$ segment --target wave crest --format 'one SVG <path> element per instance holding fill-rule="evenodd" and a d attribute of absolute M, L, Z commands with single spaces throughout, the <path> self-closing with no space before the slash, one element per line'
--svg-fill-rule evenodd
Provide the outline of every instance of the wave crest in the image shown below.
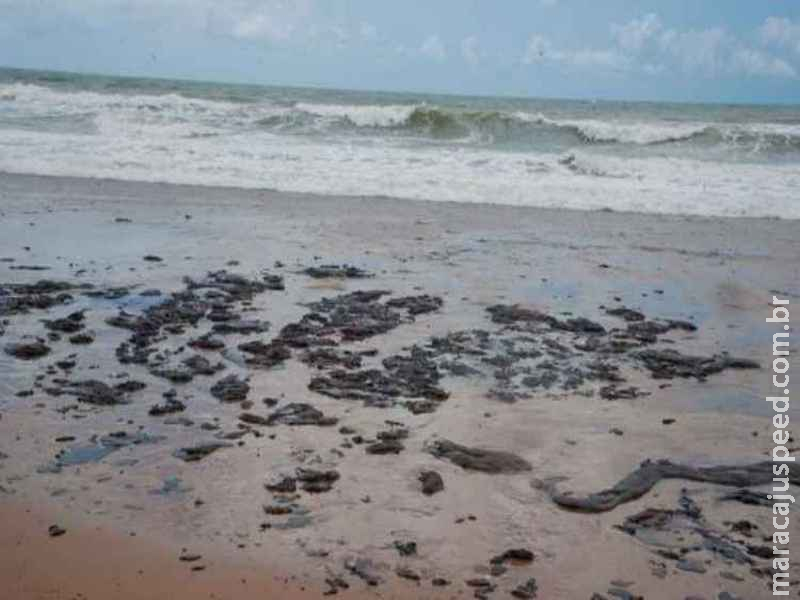
<path fill-rule="evenodd" d="M 421 136 L 437 140 L 460 139 L 490 143 L 513 141 L 534 144 L 539 141 L 572 145 L 608 145 L 653 146 L 680 143 L 695 143 L 701 145 L 721 144 L 754 152 L 800 151 L 800 125 L 750 124 L 665 121 L 640 122 L 591 119 L 561 119 L 520 111 L 472 111 L 456 108 L 420 104 L 408 105 L 333 105 L 298 103 L 291 110 L 257 121 L 260 126 L 284 130 L 314 128 L 321 129 L 329 128 L 369 133 L 380 132 Z"/>
<path fill-rule="evenodd" d="M 43 130 L 53 130 L 53 117 L 80 120 L 93 113 L 101 126 L 107 122 L 112 130 L 118 128 L 117 121 L 163 127 L 176 124 L 199 125 L 224 133 L 255 128 L 280 134 L 349 135 L 377 138 L 411 138 L 415 140 L 506 148 L 526 152 L 568 152 L 581 146 L 624 147 L 634 148 L 674 145 L 678 154 L 691 149 L 698 158 L 711 148 L 716 159 L 749 155 L 759 158 L 800 154 L 800 125 L 797 121 L 768 123 L 749 122 L 689 121 L 641 117 L 637 120 L 618 119 L 613 116 L 589 118 L 511 109 L 480 110 L 443 103 L 357 103 L 290 100 L 286 96 L 272 97 L 214 91 L 194 96 L 173 86 L 142 89 L 130 82 L 100 89 L 63 89 L 35 83 L 14 82 L 0 87 L 0 101 L 6 113 L 4 128 L 36 129 L 38 119 Z"/>

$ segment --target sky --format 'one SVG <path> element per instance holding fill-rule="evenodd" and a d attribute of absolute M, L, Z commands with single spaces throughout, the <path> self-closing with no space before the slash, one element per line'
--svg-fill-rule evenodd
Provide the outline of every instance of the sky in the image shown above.
<path fill-rule="evenodd" d="M 487 95 L 687 101 L 800 103 L 800 0 L 424 0 L 296 0 L 0 0 L 0 66 L 269 84 Z"/>

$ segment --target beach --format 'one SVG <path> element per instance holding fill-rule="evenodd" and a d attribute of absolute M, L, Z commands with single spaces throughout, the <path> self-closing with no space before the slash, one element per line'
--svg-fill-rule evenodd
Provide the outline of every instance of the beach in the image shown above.
<path fill-rule="evenodd" d="M 774 297 L 800 300 L 797 221 L 772 217 L 695 216 L 352 196 L 5 173 L 0 175 L 0 541 L 0 595 L 11 598 L 313 598 L 325 593 L 358 598 L 538 597 L 543 598 L 760 598 L 770 594 L 771 512 L 766 500 L 772 444 L 771 369 L 773 328 L 765 324 Z M 649 484 L 635 493 L 626 487 L 636 469 Z M 789 534 L 800 535 L 795 518 Z"/>

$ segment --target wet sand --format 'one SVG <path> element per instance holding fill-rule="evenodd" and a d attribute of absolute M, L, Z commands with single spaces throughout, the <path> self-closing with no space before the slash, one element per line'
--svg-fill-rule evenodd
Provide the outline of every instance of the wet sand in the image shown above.
<path fill-rule="evenodd" d="M 701 548 L 690 550 L 691 568 L 658 554 L 673 531 L 632 536 L 615 527 L 646 508 L 674 510 L 688 497 L 702 509 L 704 529 L 722 534 L 740 549 L 770 533 L 770 508 L 719 500 L 731 487 L 681 480 L 663 481 L 643 497 L 606 512 L 588 515 L 564 510 L 550 499 L 547 483 L 584 494 L 610 487 L 647 459 L 665 458 L 689 465 L 748 464 L 763 460 L 771 445 L 770 407 L 762 398 L 770 389 L 771 328 L 764 324 L 773 290 L 798 301 L 800 243 L 796 222 L 770 219 L 715 219 L 297 195 L 227 189 L 6 175 L 0 177 L 0 260 L 0 287 L 46 279 L 90 284 L 106 292 L 123 286 L 126 292 L 93 298 L 73 289 L 70 303 L 3 317 L 2 347 L 33 335 L 46 339 L 51 353 L 33 361 L 0 354 L 0 553 L 0 590 L 13 590 L 12 598 L 293 597 L 320 597 L 332 576 L 348 581 L 343 597 L 473 597 L 466 580 L 485 577 L 496 598 L 535 577 L 540 598 L 588 598 L 618 587 L 647 598 L 717 597 L 721 591 L 742 598 L 766 597 L 768 578 L 754 570 L 769 563 L 750 554 L 744 563 Z M 430 413 L 412 414 L 402 400 L 382 408 L 310 391 L 311 378 L 331 373 L 302 363 L 298 347 L 272 369 L 249 368 L 239 353 L 204 352 L 226 371 L 177 384 L 153 375 L 146 365 L 120 364 L 114 354 L 131 332 L 106 324 L 122 310 L 135 316 L 185 288 L 184 276 L 197 280 L 220 268 L 260 281 L 264 271 L 283 277 L 285 289 L 263 291 L 235 307 L 245 318 L 270 321 L 269 332 L 224 337 L 229 349 L 246 340 L 271 341 L 310 310 L 306 304 L 362 290 L 389 290 L 392 298 L 425 294 L 442 299 L 441 309 L 403 317 L 391 330 L 337 346 L 336 350 L 379 352 L 363 358 L 366 367 L 452 332 L 479 329 L 497 337 L 496 353 L 516 335 L 531 336 L 561 377 L 554 386 L 524 387 L 524 363 L 505 365 L 458 357 L 481 372 L 461 377 L 444 368 L 452 356 L 434 356 L 442 377 L 435 384 L 450 395 Z M 707 357 L 723 352 L 761 362 L 761 369 L 727 369 L 707 377 L 658 379 L 628 354 L 618 360 L 624 383 L 644 395 L 607 401 L 598 392 L 609 382 L 590 380 L 566 390 L 561 364 L 586 370 L 579 346 L 590 336 L 521 322 L 495 323 L 487 307 L 521 305 L 560 320 L 583 316 L 610 331 L 627 325 L 605 309 L 624 305 L 653 319 L 689 322 L 698 329 L 672 329 L 647 346 Z M 208 392 L 214 382 L 229 374 L 249 376 L 251 412 L 265 417 L 273 411 L 261 399 L 308 403 L 339 422 L 334 426 L 255 426 L 243 431 L 238 403 L 222 403 Z M 530 463 L 531 471 L 507 474 L 473 473 L 426 451 L 437 438 L 513 453 Z M 122 373 L 147 384 L 124 405 L 96 406 L 46 392 L 58 379 L 124 381 Z M 298 468 L 334 469 L 341 475 L 329 492 L 281 498 L 264 489 L 265 481 Z M 94 439 L 118 431 L 150 435 L 153 440 L 55 469 L 59 452 L 97 448 Z M 58 319 L 81 309 L 96 338 L 89 346 L 49 340 L 41 319 Z M 395 427 L 409 430 L 400 454 L 374 455 L 352 440 L 354 432 L 368 440 Z M 247 435 L 197 462 L 182 462 L 173 451 L 240 430 Z M 302 272 L 309 266 L 347 263 L 375 276 L 367 278 L 313 278 Z M 206 320 L 199 327 L 154 341 L 160 354 L 174 352 L 208 328 Z M 528 548 L 536 559 L 492 571 L 490 559 L 510 548 Z M 173 387 L 187 410 L 163 418 L 147 411 Z M 445 489 L 431 497 L 420 493 L 420 470 L 440 472 Z M 381 584 L 370 587 L 345 564 L 366 558 Z M 416 555 L 401 556 L 394 541 L 415 541 Z M 265 515 L 264 506 L 290 505 L 293 515 Z M 729 526 L 744 519 L 754 526 L 749 539 Z M 403 566 L 421 577 L 419 584 L 396 575 Z M 505 383 L 513 403 L 492 393 Z M 52 523 L 68 530 L 60 537 L 47 535 Z M 181 562 L 182 549 L 203 559 Z M 431 585 L 436 577 L 449 581 L 445 588 Z M 75 360 L 68 369 L 50 365 Z M 140 295 L 153 288 L 162 296 Z M 790 534 L 800 535 L 796 518 Z"/>
<path fill-rule="evenodd" d="M 148 599 L 156 597 L 181 598 L 308 598 L 319 597 L 311 590 L 305 591 L 287 575 L 284 579 L 244 560 L 230 564 L 215 560 L 203 560 L 204 571 L 191 571 L 193 564 L 176 560 L 173 548 L 157 539 L 138 539 L 127 532 L 111 527 L 93 526 L 52 510 L 36 512 L 13 501 L 4 504 L 0 513 L 0 542 L 5 550 L 0 572 L 3 584 L 3 596 L 7 598 L 113 598 Z M 68 532 L 58 539 L 42 535 L 55 519 L 65 525 Z"/>

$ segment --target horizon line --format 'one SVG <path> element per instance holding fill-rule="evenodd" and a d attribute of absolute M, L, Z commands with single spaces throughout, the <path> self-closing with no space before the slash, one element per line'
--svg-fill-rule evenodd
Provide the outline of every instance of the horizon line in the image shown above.
<path fill-rule="evenodd" d="M 625 102 L 641 104 L 708 105 L 729 106 L 743 106 L 800 107 L 800 102 L 780 101 L 765 101 L 753 102 L 730 100 L 672 100 L 642 99 L 618 97 L 578 97 L 539 95 L 521 95 L 509 93 L 483 94 L 426 90 L 358 88 L 348 88 L 331 85 L 308 83 L 301 84 L 269 83 L 235 80 L 219 80 L 188 76 L 172 76 L 146 75 L 130 73 L 115 73 L 66 69 L 21 67 L 0 64 L 0 71 L 17 71 L 35 73 L 56 73 L 89 77 L 104 77 L 124 79 L 140 79 L 156 81 L 172 81 L 184 83 L 208 84 L 270 88 L 282 88 L 329 91 L 384 94 L 421 94 L 435 96 L 458 98 L 491 98 L 515 100 L 540 100 L 597 103 L 614 103 Z"/>

